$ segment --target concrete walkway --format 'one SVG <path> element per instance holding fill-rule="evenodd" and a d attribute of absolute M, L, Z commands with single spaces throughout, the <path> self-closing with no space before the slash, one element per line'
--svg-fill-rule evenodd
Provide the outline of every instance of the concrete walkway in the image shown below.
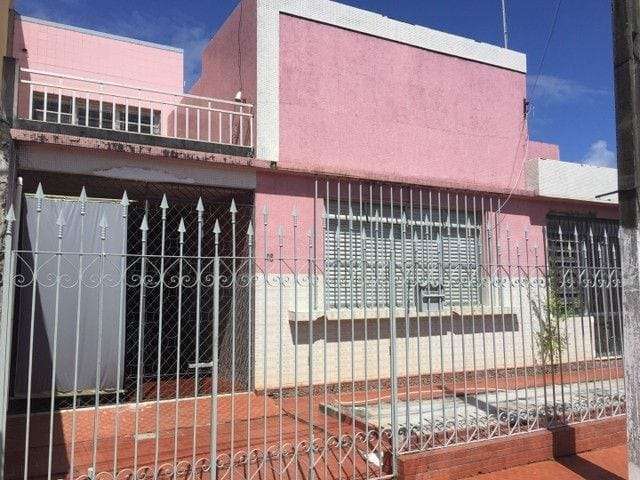
<path fill-rule="evenodd" d="M 596 480 L 616 480 L 627 479 L 627 461 L 626 444 L 614 447 L 593 451 L 573 456 L 556 459 L 555 461 L 548 461 L 472 477 L 475 480 L 573 480 L 577 479 Z"/>

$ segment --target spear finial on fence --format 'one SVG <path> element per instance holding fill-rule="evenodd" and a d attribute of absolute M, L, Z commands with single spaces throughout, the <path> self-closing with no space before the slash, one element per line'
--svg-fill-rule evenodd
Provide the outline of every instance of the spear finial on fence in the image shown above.
<path fill-rule="evenodd" d="M 16 219 L 14 210 L 13 205 L 11 205 L 8 210 L 6 214 L 4 219 L 6 226 L 5 234 L 7 238 L 6 237 L 5 241 L 8 241 L 8 237 L 12 235 L 13 233 L 13 226 Z"/>
<path fill-rule="evenodd" d="M 296 207 L 294 205 L 291 215 L 293 220 L 293 224 L 294 228 L 298 226 L 298 222 L 299 214 Z"/>
<path fill-rule="evenodd" d="M 263 222 L 265 226 L 268 224 L 269 211 L 268 207 L 269 206 L 265 204 L 263 208 Z"/>
<path fill-rule="evenodd" d="M 56 225 L 58 228 L 58 238 L 61 239 L 63 235 L 63 230 L 66 223 L 62 210 L 60 210 L 59 214 L 56 221 Z"/>
<path fill-rule="evenodd" d="M 184 243 L 184 235 L 186 231 L 185 224 L 184 225 L 184 220 L 181 216 L 180 222 L 178 227 L 179 237 L 179 243 L 182 244 Z"/>
<path fill-rule="evenodd" d="M 230 206 L 229 211 L 231 214 L 231 219 L 232 223 L 235 223 L 236 219 L 237 208 L 235 202 L 236 201 L 232 198 Z"/>
<path fill-rule="evenodd" d="M 147 214 L 145 213 L 142 220 L 141 224 L 140 229 L 142 233 L 142 241 L 146 243 L 147 238 L 147 234 L 149 229 L 147 217 Z"/>
<path fill-rule="evenodd" d="M 160 204 L 160 208 L 162 211 L 162 220 L 166 220 L 166 212 L 169 206 L 166 195 L 164 193 Z"/>
<path fill-rule="evenodd" d="M 250 239 L 251 240 L 253 238 L 254 234 L 254 230 L 252 222 L 250 220 L 247 230 L 247 235 Z"/>
<path fill-rule="evenodd" d="M 279 246 L 283 246 L 284 233 L 283 228 L 282 226 L 279 226 L 277 232 L 277 236 L 279 240 Z"/>
<path fill-rule="evenodd" d="M 196 207 L 196 210 L 200 215 L 203 211 L 204 213 L 204 207 L 203 202 L 201 197 L 199 197 Z"/>
<path fill-rule="evenodd" d="M 221 231 L 218 219 L 216 219 L 213 230 L 215 241 L 216 244 L 220 243 L 219 242 L 219 236 L 221 232 Z"/>
<path fill-rule="evenodd" d="M 39 212 L 42 210 L 42 206 L 44 198 L 44 194 L 43 190 L 42 185 L 43 184 L 39 183 L 38 184 L 35 196 L 36 200 L 36 211 Z"/>
<path fill-rule="evenodd" d="M 104 240 L 106 239 L 106 232 L 108 228 L 108 223 L 105 215 L 103 211 L 99 225 L 99 226 L 101 230 L 101 239 Z"/>
<path fill-rule="evenodd" d="M 6 215 L 5 216 L 5 222 L 7 225 L 11 225 L 16 219 L 13 205 L 11 205 L 8 210 Z"/>
<path fill-rule="evenodd" d="M 80 215 L 83 216 L 86 214 L 86 210 L 87 196 L 85 187 L 83 186 L 79 197 L 80 209 Z"/>

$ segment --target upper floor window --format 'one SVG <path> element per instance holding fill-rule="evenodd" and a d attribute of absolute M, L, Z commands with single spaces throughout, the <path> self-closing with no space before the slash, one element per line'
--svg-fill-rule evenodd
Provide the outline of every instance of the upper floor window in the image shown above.
<path fill-rule="evenodd" d="M 110 102 L 77 97 L 75 99 L 68 95 L 46 94 L 40 91 L 33 92 L 32 119 L 42 121 L 132 132 L 157 135 L 161 135 L 161 114 L 159 110 Z"/>

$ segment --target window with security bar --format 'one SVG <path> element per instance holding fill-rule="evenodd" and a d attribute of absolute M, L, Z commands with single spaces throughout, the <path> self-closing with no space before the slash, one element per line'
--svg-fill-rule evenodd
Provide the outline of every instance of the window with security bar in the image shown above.
<path fill-rule="evenodd" d="M 381 210 L 369 205 L 350 205 L 346 201 L 329 201 L 325 220 L 325 300 L 327 308 L 355 308 L 390 307 L 414 309 L 421 311 L 477 304 L 481 301 L 481 226 L 480 215 L 473 211 L 433 210 L 425 212 L 418 208 L 393 206 L 387 205 Z M 389 288 L 390 281 L 396 285 L 394 289 Z"/>
<path fill-rule="evenodd" d="M 550 214 L 548 218 L 548 234 L 549 268 L 552 279 L 550 289 L 555 291 L 562 308 L 570 315 L 594 318 L 595 329 L 593 333 L 597 357 L 607 357 L 620 355 L 622 351 L 621 292 L 618 230 L 618 221 L 614 220 L 565 214 Z"/>

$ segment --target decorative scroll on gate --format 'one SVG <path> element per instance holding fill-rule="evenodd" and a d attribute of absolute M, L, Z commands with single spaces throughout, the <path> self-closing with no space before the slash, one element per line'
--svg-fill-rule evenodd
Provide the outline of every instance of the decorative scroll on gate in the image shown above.
<path fill-rule="evenodd" d="M 282 205 L 261 203 L 250 208 L 232 201 L 223 210 L 201 200 L 179 207 L 166 195 L 157 204 L 136 202 L 125 193 L 120 200 L 94 200 L 84 191 L 77 197 L 46 196 L 42 187 L 25 197 L 18 215 L 12 210 L 6 220 L 2 326 L 13 330 L 2 352 L 7 370 L 1 389 L 10 397 L 4 423 L 4 478 L 13 479 L 243 478 L 385 478 L 395 476 L 398 455 L 538 430 L 556 424 L 576 422 L 624 414 L 624 396 L 619 248 L 610 231 L 595 224 L 585 231 L 563 225 L 522 230 L 511 228 L 503 200 L 458 193 L 386 186 L 316 181 L 307 195 L 284 216 Z"/>

